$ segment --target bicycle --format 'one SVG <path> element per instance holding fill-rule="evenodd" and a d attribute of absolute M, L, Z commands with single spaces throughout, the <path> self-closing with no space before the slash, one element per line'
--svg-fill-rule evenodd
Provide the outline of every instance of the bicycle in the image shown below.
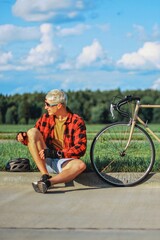
<path fill-rule="evenodd" d="M 129 122 L 116 122 L 106 126 L 98 132 L 91 143 L 90 154 L 91 161 L 93 168 L 100 178 L 106 182 L 115 186 L 123 187 L 132 186 L 138 184 L 144 180 L 148 175 L 151 171 L 155 161 L 155 147 L 152 139 L 150 135 L 160 142 L 160 138 L 156 135 L 140 117 L 138 114 L 140 109 L 145 108 L 160 108 L 160 105 L 140 104 L 140 98 L 132 96 L 127 96 L 121 100 L 116 103 L 112 103 L 110 108 L 112 116 L 114 116 L 114 110 L 116 110 L 121 116 L 129 118 Z M 130 117 L 127 111 L 121 109 L 121 107 L 125 105 L 128 104 L 132 106 L 132 113 Z"/>

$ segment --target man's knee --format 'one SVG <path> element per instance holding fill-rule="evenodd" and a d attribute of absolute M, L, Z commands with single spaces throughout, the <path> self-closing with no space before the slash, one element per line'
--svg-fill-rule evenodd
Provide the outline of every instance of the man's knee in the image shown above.
<path fill-rule="evenodd" d="M 27 135 L 29 140 L 34 139 L 36 138 L 34 137 L 36 137 L 40 134 L 39 130 L 35 128 L 32 128 L 27 131 Z"/>
<path fill-rule="evenodd" d="M 79 174 L 85 170 L 86 169 L 86 165 L 82 160 L 78 159 L 74 159 L 74 160 L 69 161 L 69 163 L 67 163 L 64 167 L 63 165 L 63 170 L 68 169 L 69 169 L 74 172 L 78 174 Z"/>
<path fill-rule="evenodd" d="M 78 165 L 78 170 L 80 173 L 84 171 L 86 169 L 86 165 L 81 159 Z"/>

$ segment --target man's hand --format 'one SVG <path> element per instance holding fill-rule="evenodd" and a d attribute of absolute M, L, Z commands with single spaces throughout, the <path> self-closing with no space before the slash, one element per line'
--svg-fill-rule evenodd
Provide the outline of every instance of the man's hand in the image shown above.
<path fill-rule="evenodd" d="M 59 158 L 57 154 L 57 151 L 55 150 L 48 149 L 44 149 L 44 157 L 47 158 Z"/>
<path fill-rule="evenodd" d="M 45 152 L 44 154 L 45 149 L 42 149 L 39 153 L 40 158 L 43 160 L 45 160 Z"/>
<path fill-rule="evenodd" d="M 27 132 L 19 132 L 16 137 L 16 139 L 17 141 L 23 143 L 21 142 L 25 142 L 24 141 L 27 137 Z"/>

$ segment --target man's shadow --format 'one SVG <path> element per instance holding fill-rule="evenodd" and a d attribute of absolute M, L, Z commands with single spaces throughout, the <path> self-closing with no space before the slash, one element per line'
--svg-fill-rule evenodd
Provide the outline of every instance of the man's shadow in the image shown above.
<path fill-rule="evenodd" d="M 47 193 L 50 194 L 63 193 L 75 191 L 82 191 L 98 189 L 106 188 L 110 188 L 114 187 L 110 184 L 106 182 L 105 182 L 101 179 L 97 175 L 95 172 L 85 172 L 81 174 L 72 181 L 64 184 L 64 186 L 55 186 L 48 191 Z"/>
<path fill-rule="evenodd" d="M 94 172 L 85 172 L 81 174 L 77 177 L 77 178 L 70 182 L 66 183 L 62 186 L 56 186 L 48 191 L 47 193 L 52 194 L 59 193 L 63 193 L 77 191 L 82 191 L 98 189 L 107 188 L 114 188 L 117 186 L 114 186 L 104 181 Z M 154 173 L 150 173 L 141 183 L 141 184 L 153 177 Z M 114 181 L 120 182 L 121 181 L 115 178 L 114 177 Z M 111 175 L 110 178 L 113 178 Z"/>

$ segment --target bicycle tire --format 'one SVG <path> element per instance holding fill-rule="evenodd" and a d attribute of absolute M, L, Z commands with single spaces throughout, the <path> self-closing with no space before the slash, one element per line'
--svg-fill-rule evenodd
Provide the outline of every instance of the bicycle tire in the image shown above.
<path fill-rule="evenodd" d="M 114 123 L 108 126 L 107 126 L 100 131 L 94 138 L 91 145 L 90 152 L 91 163 L 95 171 L 101 179 L 110 184 L 121 187 L 128 186 L 132 186 L 137 184 L 143 181 L 147 176 L 151 170 L 154 164 L 155 160 L 155 149 L 154 144 L 151 138 L 147 132 L 143 128 L 138 125 L 135 126 L 131 142 L 125 153 L 124 150 L 128 140 L 131 127 L 129 123 Z"/>

